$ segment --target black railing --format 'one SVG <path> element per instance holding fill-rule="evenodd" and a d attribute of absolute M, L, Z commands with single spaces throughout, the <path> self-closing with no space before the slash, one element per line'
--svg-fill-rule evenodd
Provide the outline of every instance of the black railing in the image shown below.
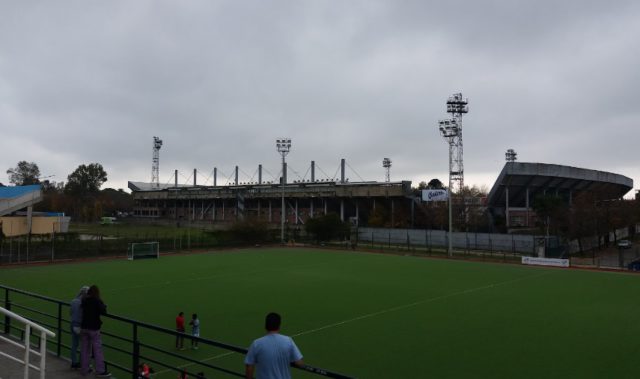
<path fill-rule="evenodd" d="M 115 368 L 128 374 L 133 378 L 137 378 L 137 368 L 141 362 L 151 363 L 155 365 L 157 374 L 160 366 L 164 372 L 186 373 L 192 377 L 198 377 L 197 373 L 185 369 L 185 367 L 198 367 L 198 372 L 208 370 L 236 377 L 244 377 L 244 373 L 180 355 L 145 342 L 143 334 L 153 332 L 170 338 L 182 337 L 187 341 L 196 341 L 200 344 L 206 345 L 226 351 L 224 355 L 236 353 L 244 355 L 248 352 L 246 348 L 200 337 L 193 336 L 155 325 L 112 314 L 103 316 L 120 324 L 118 330 L 126 330 L 126 325 L 130 326 L 131 334 L 125 336 L 103 330 L 101 334 L 106 337 L 103 341 L 103 349 L 123 358 L 119 360 L 113 359 L 105 360 L 108 367 Z M 16 313 L 20 313 L 24 317 L 40 324 L 56 332 L 56 337 L 49 341 L 48 349 L 58 356 L 67 356 L 62 354 L 63 350 L 70 351 L 70 346 L 63 342 L 70 337 L 70 321 L 62 316 L 68 314 L 69 303 L 34 293 L 6 286 L 0 284 L 0 288 L 5 290 L 3 307 Z M 301 370 L 329 378 L 348 379 L 352 377 L 313 366 L 306 365 L 302 367 L 291 366 Z M 23 334 L 25 330 L 11 325 L 10 318 L 5 317 L 2 323 L 4 334 Z M 26 296 L 29 301 L 38 299 L 40 307 L 23 305 L 14 299 L 19 295 Z"/>

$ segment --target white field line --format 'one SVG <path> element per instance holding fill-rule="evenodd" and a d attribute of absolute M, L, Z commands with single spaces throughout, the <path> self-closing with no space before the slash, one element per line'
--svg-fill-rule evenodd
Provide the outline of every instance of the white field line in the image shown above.
<path fill-rule="evenodd" d="M 514 279 L 469 289 L 448 294 L 434 297 L 399 306 L 389 308 L 375 312 L 370 313 L 353 318 L 330 324 L 321 327 L 300 332 L 289 335 L 292 337 L 296 337 L 318 332 L 324 330 L 350 323 L 384 314 L 393 312 L 437 301 L 480 291 L 492 288 L 514 283 L 528 279 L 544 276 L 552 272 L 544 272 L 539 274 L 530 275 Z M 199 362 L 205 362 L 236 354 L 235 352 L 229 352 L 217 355 L 202 360 Z M 182 365 L 177 368 L 184 368 L 196 365 L 193 363 Z M 155 373 L 159 374 L 173 371 L 169 369 L 166 369 Z"/>
<path fill-rule="evenodd" d="M 313 333 L 327 329 L 343 325 L 349 323 L 369 318 L 384 314 L 393 312 L 437 301 L 475 292 L 521 281 L 527 279 L 543 276 L 549 274 L 549 272 L 533 275 L 487 285 L 456 292 L 422 300 L 407 304 L 394 307 L 363 315 L 357 317 L 327 325 L 321 327 L 292 334 L 291 337 L 295 337 Z"/>

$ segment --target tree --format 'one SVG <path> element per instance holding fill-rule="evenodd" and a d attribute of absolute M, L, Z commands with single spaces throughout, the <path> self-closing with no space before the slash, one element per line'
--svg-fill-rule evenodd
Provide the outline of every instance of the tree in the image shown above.
<path fill-rule="evenodd" d="M 24 161 L 19 161 L 17 167 L 8 169 L 6 172 L 9 176 L 10 182 L 14 184 L 19 186 L 36 184 L 40 183 L 39 178 L 41 174 L 39 169 L 36 163 Z"/>
<path fill-rule="evenodd" d="M 319 243 L 322 241 L 329 241 L 338 238 L 342 239 L 349 234 L 350 227 L 348 223 L 342 221 L 338 215 L 334 213 L 329 213 L 329 214 L 308 219 L 305 224 L 305 231 Z"/>
<path fill-rule="evenodd" d="M 568 227 L 568 205 L 565 200 L 558 196 L 552 195 L 540 195 L 535 198 L 533 204 L 533 208 L 538 219 L 538 223 L 546 235 L 553 234 L 560 234 L 567 231 Z"/>
<path fill-rule="evenodd" d="M 443 184 L 439 179 L 435 178 L 431 180 L 430 180 L 427 185 L 426 188 L 429 189 L 443 189 L 445 188 Z"/>
<path fill-rule="evenodd" d="M 65 192 L 70 194 L 82 196 L 98 192 L 101 186 L 107 179 L 107 174 L 104 170 L 101 164 L 95 163 L 87 165 L 81 165 L 67 177 L 68 181 L 65 187 Z"/>

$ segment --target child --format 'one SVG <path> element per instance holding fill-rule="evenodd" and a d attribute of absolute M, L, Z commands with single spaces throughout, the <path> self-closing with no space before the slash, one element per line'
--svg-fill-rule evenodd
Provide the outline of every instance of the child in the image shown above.
<path fill-rule="evenodd" d="M 183 312 L 179 312 L 178 316 L 176 318 L 176 331 L 180 333 L 184 333 L 185 332 L 184 321 L 184 314 Z M 184 338 L 182 335 L 178 334 L 176 337 L 176 348 L 182 350 L 184 350 Z"/>
<path fill-rule="evenodd" d="M 200 322 L 198 318 L 197 314 L 194 313 L 192 316 L 192 320 L 188 324 L 192 326 L 192 336 L 197 337 L 201 336 L 200 335 Z M 191 340 L 192 349 L 198 349 L 198 341 L 194 339 Z"/>
<path fill-rule="evenodd" d="M 141 363 L 138 368 L 138 379 L 149 379 L 152 372 L 153 373 L 154 372 L 152 368 L 151 368 L 145 363 Z"/>

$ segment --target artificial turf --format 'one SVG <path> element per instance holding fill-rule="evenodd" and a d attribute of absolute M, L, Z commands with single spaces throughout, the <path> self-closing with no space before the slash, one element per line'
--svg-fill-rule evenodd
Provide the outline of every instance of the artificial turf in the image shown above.
<path fill-rule="evenodd" d="M 98 284 L 109 312 L 173 329 L 176 314 L 183 310 L 187 317 L 197 312 L 201 321 L 201 336 L 245 347 L 262 332 L 265 313 L 276 311 L 283 315 L 282 333 L 293 336 L 307 363 L 362 378 L 398 378 L 421 377 L 444 378 L 567 378 L 637 378 L 637 357 L 640 353 L 640 302 L 640 276 L 631 274 L 560 269 L 350 252 L 287 248 L 263 248 L 185 255 L 166 255 L 157 260 L 114 260 L 26 267 L 0 268 L 0 284 L 27 290 L 66 301 L 70 301 L 82 284 Z M 224 355 L 217 349 L 202 345 L 200 350 L 186 350 L 178 354 L 243 371 L 242 356 L 237 354 Z M 145 341 L 172 350 L 174 340 L 149 333 Z M 106 320 L 104 330 L 111 331 L 118 328 L 115 322 Z M 312 377 L 300 371 L 293 371 L 294 377 Z M 174 372 L 159 377 L 174 378 Z"/>

